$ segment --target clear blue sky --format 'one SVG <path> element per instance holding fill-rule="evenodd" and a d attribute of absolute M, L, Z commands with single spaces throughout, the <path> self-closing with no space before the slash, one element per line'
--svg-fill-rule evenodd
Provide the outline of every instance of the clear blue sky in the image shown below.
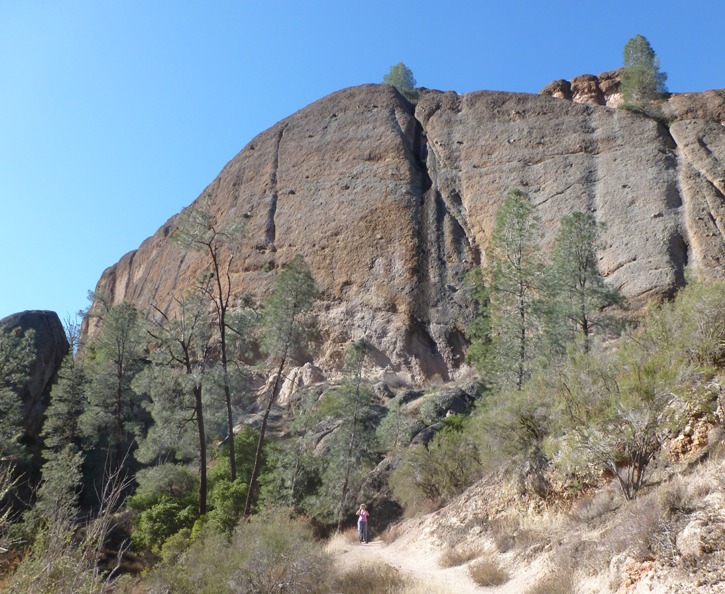
<path fill-rule="evenodd" d="M 0 0 L 0 318 L 25 309 L 51 309 L 64 318 L 87 305 L 86 292 L 93 289 L 103 270 L 155 232 L 166 219 L 191 202 L 248 141 L 272 124 L 327 94 L 348 86 L 380 81 L 391 66 L 402 60 L 412 69 L 419 85 L 462 93 L 485 89 L 536 93 L 552 80 L 619 68 L 625 43 L 637 33 L 646 36 L 659 56 L 672 92 L 697 91 L 725 87 L 724 0 L 673 1 L 617 0 L 594 3 L 567 0 L 449 1 L 369 0 L 365 2 L 298 0 Z"/>

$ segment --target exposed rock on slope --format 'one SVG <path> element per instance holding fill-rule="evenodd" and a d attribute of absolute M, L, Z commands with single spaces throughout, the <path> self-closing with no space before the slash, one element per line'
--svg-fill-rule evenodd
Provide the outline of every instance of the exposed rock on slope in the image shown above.
<path fill-rule="evenodd" d="M 207 188 L 218 218 L 247 220 L 246 248 L 232 276 L 238 290 L 262 294 L 269 288 L 274 272 L 298 253 L 304 255 L 324 296 L 319 309 L 325 347 L 317 363 L 324 369 L 337 365 L 348 341 L 365 337 L 377 348 L 377 365 L 419 379 L 437 375 L 448 380 L 463 365 L 464 329 L 470 317 L 462 277 L 473 266 L 485 263 L 495 212 L 511 188 L 522 188 L 538 204 L 549 245 L 562 215 L 586 209 L 607 225 L 600 261 L 602 272 L 637 306 L 681 286 L 689 263 L 712 276 L 722 276 L 725 251 L 725 91 L 672 96 L 667 107 L 674 122 L 671 129 L 638 114 L 541 95 L 483 92 L 461 95 L 428 90 L 414 107 L 389 86 L 367 85 L 339 91 L 314 103 L 260 134 L 242 150 Z M 167 239 L 174 226 L 173 217 L 152 237 L 104 272 L 96 290 L 115 303 L 127 300 L 141 306 L 171 307 L 173 296 L 180 296 L 201 270 L 202 261 L 196 253 L 185 254 Z"/>

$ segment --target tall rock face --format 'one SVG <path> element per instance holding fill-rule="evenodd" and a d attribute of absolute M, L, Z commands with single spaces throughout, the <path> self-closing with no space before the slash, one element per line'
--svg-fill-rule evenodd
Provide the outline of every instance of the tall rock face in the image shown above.
<path fill-rule="evenodd" d="M 377 365 L 416 380 L 438 376 L 446 380 L 462 369 L 465 345 L 464 332 L 472 314 L 462 278 L 473 266 L 486 265 L 495 212 L 513 187 L 527 191 L 538 207 L 545 229 L 545 250 L 551 245 L 561 217 L 575 211 L 591 211 L 606 227 L 600 259 L 601 272 L 636 306 L 670 293 L 683 283 L 689 266 L 711 277 L 722 277 L 725 252 L 725 91 L 673 96 L 666 107 L 673 122 L 669 129 L 647 117 L 625 111 L 543 95 L 484 92 L 461 94 L 426 90 L 415 107 L 388 85 L 367 85 L 339 91 L 314 103 L 260 134 L 241 151 L 205 190 L 219 220 L 246 220 L 245 248 L 235 261 L 232 278 L 236 291 L 265 295 L 278 269 L 299 253 L 308 261 L 323 296 L 318 308 L 323 344 L 316 363 L 327 369 L 338 365 L 349 341 L 366 337 L 375 348 Z M 170 309 L 204 267 L 201 255 L 184 252 L 168 239 L 175 225 L 173 216 L 156 234 L 103 273 L 96 290 L 113 304 L 126 300 L 144 308 Z"/>

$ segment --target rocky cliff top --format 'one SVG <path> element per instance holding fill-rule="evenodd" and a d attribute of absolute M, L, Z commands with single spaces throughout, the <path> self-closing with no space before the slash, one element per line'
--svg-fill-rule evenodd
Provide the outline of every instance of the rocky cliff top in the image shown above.
<path fill-rule="evenodd" d="M 481 91 L 463 95 L 427 90 L 415 107 L 388 85 L 367 85 L 341 90 L 313 103 L 260 134 L 229 162 L 207 189 L 217 216 L 229 221 L 246 218 L 245 247 L 232 272 L 236 292 L 266 293 L 277 269 L 300 253 L 305 257 L 323 294 L 319 309 L 324 344 L 317 363 L 326 369 L 338 365 L 349 341 L 366 337 L 376 349 L 378 367 L 414 379 L 455 377 L 463 369 L 464 331 L 471 314 L 462 286 L 466 271 L 485 263 L 496 210 L 512 187 L 527 191 L 539 208 L 549 246 L 561 217 L 576 210 L 593 212 L 607 226 L 599 262 L 603 273 L 636 306 L 670 293 L 685 282 L 685 271 L 692 267 L 706 276 L 722 277 L 725 251 L 725 90 L 672 96 L 665 107 L 673 124 L 668 128 L 642 115 L 606 107 L 616 99 L 616 74 L 559 82 L 539 95 Z M 182 252 L 168 237 L 174 226 L 173 216 L 157 233 L 104 272 L 96 289 L 114 304 L 126 300 L 146 309 L 152 303 L 164 310 L 191 285 L 203 266 L 198 254 Z"/>

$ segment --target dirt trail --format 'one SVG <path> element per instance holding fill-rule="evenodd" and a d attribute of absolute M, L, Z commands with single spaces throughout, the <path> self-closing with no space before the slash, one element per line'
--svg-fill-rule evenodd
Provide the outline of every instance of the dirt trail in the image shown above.
<path fill-rule="evenodd" d="M 507 594 L 520 594 L 536 583 L 544 570 L 539 560 L 524 565 L 508 566 L 512 576 L 510 581 L 498 587 L 478 587 L 469 576 L 467 565 L 448 568 L 440 567 L 438 563 L 441 551 L 420 534 L 414 535 L 407 534 L 388 545 L 379 540 L 375 540 L 367 544 L 347 543 L 334 552 L 337 562 L 342 568 L 350 568 L 366 562 L 380 561 L 396 568 L 415 579 L 422 584 L 429 584 L 431 592 L 438 594 L 480 594 L 484 593 Z M 502 559 L 502 565 L 506 566 L 506 559 Z"/>
<path fill-rule="evenodd" d="M 458 594 L 478 594 L 485 589 L 476 586 L 469 576 L 466 567 L 443 568 L 439 567 L 437 562 L 439 554 L 432 551 L 423 543 L 413 549 L 403 546 L 397 541 L 387 545 L 380 540 L 375 540 L 367 544 L 351 544 L 338 551 L 337 556 L 338 561 L 342 567 L 349 568 L 368 562 L 380 561 L 398 569 L 405 574 L 409 575 L 421 583 L 430 585 L 432 591 L 443 593 Z"/>

